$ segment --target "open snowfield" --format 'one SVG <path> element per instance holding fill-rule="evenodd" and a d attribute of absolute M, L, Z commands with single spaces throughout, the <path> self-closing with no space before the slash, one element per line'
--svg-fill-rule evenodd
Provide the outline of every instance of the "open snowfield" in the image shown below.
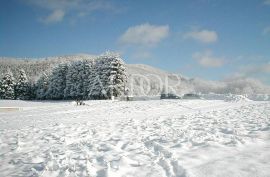
<path fill-rule="evenodd" d="M 233 101 L 211 100 L 161 100 L 124 102 L 126 101 L 87 101 L 85 106 L 77 106 L 72 102 L 43 102 L 7 101 L 1 100 L 0 105 L 0 176 L 6 177 L 13 176 L 67 176 L 128 177 L 134 176 L 139 177 L 228 177 L 270 177 L 270 102 L 242 100 Z"/>

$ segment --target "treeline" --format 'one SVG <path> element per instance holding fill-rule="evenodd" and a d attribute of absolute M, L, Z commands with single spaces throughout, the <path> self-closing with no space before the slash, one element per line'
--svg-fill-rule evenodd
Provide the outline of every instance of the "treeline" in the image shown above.
<path fill-rule="evenodd" d="M 29 80 L 27 75 L 23 69 L 19 69 L 19 76 L 15 79 L 10 69 L 4 74 L 0 81 L 0 99 L 16 99 L 27 100 L 36 99 L 43 100 L 47 99 L 52 100 L 75 99 L 109 99 L 113 96 L 117 97 L 122 95 L 125 93 L 127 78 L 126 70 L 124 62 L 117 54 L 108 53 L 101 56 L 94 60 L 83 60 L 66 63 L 62 63 L 53 68 L 49 74 L 43 73 L 38 80 L 34 82 Z"/>
<path fill-rule="evenodd" d="M 82 59 L 87 60 L 93 60 L 97 58 L 99 56 L 78 54 L 79 55 L 74 55 L 58 56 L 54 57 L 38 58 L 16 58 L 0 57 L 0 78 L 4 76 L 4 74 L 8 72 L 10 70 L 16 80 L 19 76 L 20 72 L 19 71 L 23 69 L 25 72 L 29 80 L 32 82 L 36 81 L 39 77 L 41 73 L 46 72 L 50 72 L 52 68 L 56 66 L 61 63 L 67 63 L 77 61 L 81 61 Z"/>

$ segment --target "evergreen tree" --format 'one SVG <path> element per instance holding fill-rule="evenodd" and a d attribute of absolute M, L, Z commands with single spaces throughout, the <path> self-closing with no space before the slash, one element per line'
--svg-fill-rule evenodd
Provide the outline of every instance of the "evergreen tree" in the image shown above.
<path fill-rule="evenodd" d="M 90 61 L 85 60 L 84 62 L 83 60 L 83 69 L 84 67 L 82 75 L 83 84 L 82 82 L 83 86 L 83 98 L 85 99 L 89 99 L 89 91 L 93 84 L 93 78 L 95 74 L 94 67 L 94 61 L 90 60 Z"/>
<path fill-rule="evenodd" d="M 89 82 L 92 74 L 93 74 L 93 62 L 91 61 L 77 61 L 72 63 L 71 64 L 69 68 L 68 68 L 66 84 L 65 94 L 65 98 L 68 99 L 88 99 L 88 87 L 91 87 L 91 82 Z"/>
<path fill-rule="evenodd" d="M 99 58 L 95 63 L 92 69 L 93 74 L 91 75 L 89 75 L 88 80 L 90 84 L 88 87 L 88 97 L 91 99 L 104 99 L 107 97 L 104 85 L 105 83 L 105 79 L 106 75 L 104 64 L 105 66 L 105 62 L 104 58 Z"/>
<path fill-rule="evenodd" d="M 81 61 L 77 61 L 72 63 L 71 64 L 69 67 L 67 72 L 66 87 L 64 91 L 64 97 L 67 99 L 73 99 L 80 98 L 80 100 L 83 96 L 83 81 L 81 77 L 81 75 L 83 71 L 83 62 Z"/>
<path fill-rule="evenodd" d="M 125 88 L 127 80 L 127 76 L 126 71 L 123 60 L 122 60 L 118 54 L 108 53 L 107 53 L 102 57 L 101 61 L 99 71 L 100 69 L 100 79 L 103 87 L 101 91 L 101 98 L 109 99 L 113 96 L 117 97 L 123 95 L 125 91 Z"/>
<path fill-rule="evenodd" d="M 125 88 L 127 80 L 126 68 L 125 68 L 123 60 L 117 55 L 118 56 L 114 56 L 109 59 L 109 75 L 110 73 L 108 84 L 109 82 L 108 89 L 109 97 L 115 96 L 116 97 L 123 95 L 125 91 Z"/>
<path fill-rule="evenodd" d="M 2 82 L 2 90 L 1 88 L 3 95 L 2 93 L 2 98 L 5 99 L 15 99 L 15 90 L 14 92 L 15 85 L 15 81 L 12 73 L 9 69 L 8 71 L 4 76 Z"/>
<path fill-rule="evenodd" d="M 49 99 L 63 99 L 64 97 L 64 92 L 66 85 L 66 77 L 68 65 L 65 63 L 61 64 L 60 64 L 54 68 L 50 76 L 49 77 L 49 83 L 48 90 L 46 94 L 46 98 Z"/>
<path fill-rule="evenodd" d="M 29 82 L 25 72 L 22 68 L 19 72 L 18 80 L 15 88 L 15 94 L 17 99 L 25 100 L 29 100 L 31 97 L 31 89 L 30 91 L 31 87 L 30 82 Z"/>
<path fill-rule="evenodd" d="M 37 99 L 42 99 L 40 100 L 46 99 L 46 94 L 48 89 L 49 83 L 49 79 L 47 74 L 45 73 L 42 74 L 42 75 L 37 81 L 36 85 L 34 86 L 34 83 L 32 87 L 36 87 L 35 88 L 35 94 Z"/>
<path fill-rule="evenodd" d="M 2 81 L 3 83 L 2 78 L 0 78 L 0 99 L 4 98 L 3 97 L 4 92 L 3 89 L 3 85 Z"/>
<path fill-rule="evenodd" d="M 31 99 L 32 100 L 37 98 L 37 87 L 36 83 L 32 82 L 30 82 L 30 86 L 29 99 Z"/>

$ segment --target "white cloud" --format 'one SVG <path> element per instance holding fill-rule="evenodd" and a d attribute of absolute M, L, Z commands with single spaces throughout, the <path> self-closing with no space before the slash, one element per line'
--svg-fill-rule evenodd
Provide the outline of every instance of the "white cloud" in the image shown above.
<path fill-rule="evenodd" d="M 270 5 L 270 0 L 265 0 L 264 3 L 266 5 Z"/>
<path fill-rule="evenodd" d="M 184 39 L 193 39 L 200 42 L 205 43 L 213 43 L 217 41 L 218 40 L 218 36 L 216 32 L 215 31 L 205 30 L 201 30 L 199 31 L 192 31 L 188 32 L 183 35 Z"/>
<path fill-rule="evenodd" d="M 255 65 L 255 64 L 243 67 L 242 66 L 242 71 L 247 75 L 259 74 L 261 73 L 266 74 L 270 74 L 270 62 L 266 63 L 260 64 Z"/>
<path fill-rule="evenodd" d="M 270 82 L 269 75 L 270 77 L 270 62 L 261 61 L 254 61 L 254 62 L 249 64 L 240 66 L 234 75 L 234 76 L 245 77 L 250 77 L 258 79 L 264 82 L 269 84 Z M 267 61 L 267 59 L 265 60 Z"/>
<path fill-rule="evenodd" d="M 133 54 L 133 57 L 136 59 L 148 59 L 152 58 L 152 53 L 151 53 L 148 51 L 143 51 L 139 50 L 137 51 Z"/>
<path fill-rule="evenodd" d="M 50 15 L 43 19 L 42 18 L 42 22 L 46 23 L 47 24 L 56 23 L 62 21 L 65 15 L 65 12 L 62 10 L 54 10 Z"/>
<path fill-rule="evenodd" d="M 225 64 L 225 60 L 222 58 L 220 58 L 213 56 L 212 51 L 208 50 L 207 51 L 194 53 L 192 56 L 201 66 L 209 68 L 214 68 L 223 66 Z"/>
<path fill-rule="evenodd" d="M 262 71 L 266 73 L 270 73 L 270 61 L 269 63 L 262 65 Z"/>
<path fill-rule="evenodd" d="M 68 16 L 73 16 L 73 19 L 77 17 L 83 17 L 95 11 L 104 10 L 113 11 L 115 12 L 120 10 L 117 8 L 108 1 L 106 0 L 23 0 L 26 2 L 30 5 L 49 11 L 49 15 L 47 17 L 43 17 L 41 21 L 47 24 L 52 23 L 61 22 L 68 13 L 70 15 Z"/>
<path fill-rule="evenodd" d="M 210 93 L 210 92 L 222 94 L 226 93 L 241 94 L 258 94 L 258 93 L 262 94 L 267 93 L 265 94 L 270 94 L 270 88 L 269 86 L 262 83 L 259 79 L 246 77 L 242 76 L 230 76 L 225 79 L 226 80 L 220 81 L 210 81 L 199 79 L 197 78 L 193 80 L 193 83 L 196 91 L 204 93 Z"/>
<path fill-rule="evenodd" d="M 68 0 L 24 0 L 27 2 L 32 5 L 36 6 L 40 8 L 51 10 L 60 9 L 64 9 L 75 8 L 83 1 L 79 0 L 72 0 L 74 1 Z"/>
<path fill-rule="evenodd" d="M 270 34 L 270 26 L 268 26 L 264 28 L 263 31 L 263 35 L 265 35 Z"/>
<path fill-rule="evenodd" d="M 168 25 L 160 26 L 151 25 L 147 23 L 136 26 L 135 26 L 128 28 L 126 32 L 119 38 L 120 44 L 135 45 L 154 46 L 164 39 L 169 35 L 169 27 Z"/>

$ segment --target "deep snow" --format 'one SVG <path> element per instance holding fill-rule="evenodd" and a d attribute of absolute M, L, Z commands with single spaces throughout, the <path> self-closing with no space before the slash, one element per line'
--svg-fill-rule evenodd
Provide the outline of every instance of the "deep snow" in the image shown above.
<path fill-rule="evenodd" d="M 87 101 L 85 106 L 77 106 L 72 102 L 54 102 L 0 101 L 0 172 L 0 176 L 95 176 L 101 177 L 110 176 L 135 176 L 142 177 L 159 176 L 182 177 L 188 176 L 197 177 L 236 177 L 240 176 L 251 177 L 261 177 L 270 176 L 270 102 L 261 102 L 242 99 L 225 100 L 160 100 L 127 102 L 123 101 Z M 17 108 L 8 112 L 1 107 Z"/>

